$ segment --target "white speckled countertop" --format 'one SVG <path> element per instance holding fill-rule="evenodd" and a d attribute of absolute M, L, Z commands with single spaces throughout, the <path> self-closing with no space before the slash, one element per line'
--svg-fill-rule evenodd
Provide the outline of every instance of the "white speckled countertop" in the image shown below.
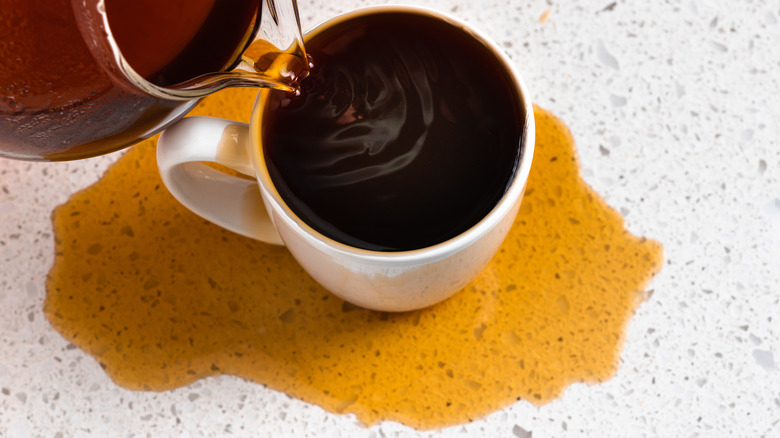
<path fill-rule="evenodd" d="M 597 385 L 574 384 L 559 398 L 539 408 L 523 401 L 469 424 L 423 433 L 390 421 L 365 428 L 349 415 L 338 415 L 266 388 L 234 377 L 209 378 L 180 389 L 158 393 L 130 391 L 114 385 L 94 359 L 68 344 L 49 324 L 42 312 L 46 276 L 54 258 L 50 212 L 73 193 L 93 183 L 119 154 L 71 163 L 31 163 L 0 160 L 0 437 L 297 436 L 415 437 L 420 436 L 490 437 L 637 436 L 682 437 L 780 437 L 780 102 L 780 5 L 773 1 L 681 0 L 668 2 L 535 0 L 418 0 L 411 3 L 448 11 L 484 30 L 503 46 L 522 72 L 536 102 L 566 122 L 577 141 L 584 179 L 625 217 L 629 231 L 658 240 L 665 246 L 665 266 L 649 286 L 655 292 L 631 320 L 616 377 Z M 382 1 L 298 1 L 304 28 L 345 10 Z"/>

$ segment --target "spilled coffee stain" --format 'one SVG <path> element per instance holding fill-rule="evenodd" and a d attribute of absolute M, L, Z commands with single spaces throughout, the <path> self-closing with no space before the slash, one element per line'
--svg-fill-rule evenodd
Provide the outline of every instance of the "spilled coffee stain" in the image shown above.
<path fill-rule="evenodd" d="M 599 383 L 615 375 L 626 324 L 646 295 L 643 290 L 661 266 L 662 249 L 659 243 L 627 233 L 622 218 L 581 181 L 572 137 L 564 125 L 547 111 L 536 108 L 537 142 L 533 168 L 519 216 L 500 252 L 479 277 L 451 299 L 425 310 L 396 314 L 367 311 L 343 302 L 316 284 L 296 263 L 286 249 L 246 239 L 206 222 L 177 203 L 163 186 L 157 172 L 153 140 L 132 148 L 94 185 L 78 193 L 53 213 L 57 255 L 49 277 L 45 312 L 53 326 L 70 341 L 97 359 L 113 381 L 125 388 L 158 391 L 179 387 L 210 375 L 237 375 L 338 413 L 353 413 L 365 424 L 391 419 L 422 430 L 468 422 L 521 400 L 540 405 L 556 397 L 572 382 Z M 207 98 L 195 113 L 247 120 L 254 97 L 253 91 L 232 90 Z"/>

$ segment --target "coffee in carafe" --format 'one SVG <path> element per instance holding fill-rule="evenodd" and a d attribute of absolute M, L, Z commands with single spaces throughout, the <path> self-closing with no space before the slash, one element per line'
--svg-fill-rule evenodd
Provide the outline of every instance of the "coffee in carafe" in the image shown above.
<path fill-rule="evenodd" d="M 3 0 L 0 12 L 0 157 L 33 160 L 65 160 L 90 157 L 114 151 L 154 134 L 185 114 L 197 103 L 197 99 L 226 86 L 241 85 L 267 86 L 285 89 L 295 88 L 307 70 L 294 0 L 185 1 L 113 0 Z M 280 62 L 262 64 L 268 71 L 256 71 L 262 65 L 254 62 L 260 56 L 287 61 L 294 58 L 299 61 L 285 69 L 279 67 Z M 264 49 L 253 59 L 242 59 L 244 51 L 259 44 Z M 269 4 L 275 4 L 273 17 L 264 18 Z M 269 35 L 276 39 L 268 44 Z"/>

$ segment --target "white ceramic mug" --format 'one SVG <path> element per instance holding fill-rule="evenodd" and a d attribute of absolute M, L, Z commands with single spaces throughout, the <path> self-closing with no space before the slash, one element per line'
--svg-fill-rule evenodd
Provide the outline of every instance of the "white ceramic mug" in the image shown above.
<path fill-rule="evenodd" d="M 196 117 L 185 118 L 163 132 L 158 143 L 158 163 L 163 181 L 173 195 L 192 211 L 221 226 L 237 233 L 272 244 L 285 245 L 300 264 L 315 280 L 336 295 L 358 306 L 382 311 L 406 311 L 426 307 L 446 299 L 467 285 L 487 264 L 501 245 L 513 223 L 523 196 L 533 157 L 535 133 L 532 105 L 523 81 L 511 62 L 496 44 L 469 26 L 453 18 L 431 10 L 406 6 L 384 6 L 357 10 L 324 23 L 307 33 L 307 38 L 337 22 L 378 11 L 411 12 L 435 17 L 467 30 L 486 46 L 512 77 L 526 116 L 521 158 L 506 192 L 494 208 L 474 226 L 453 238 L 427 248 L 396 252 L 372 251 L 348 246 L 323 235 L 311 227 L 287 206 L 274 185 L 267 169 L 260 136 L 263 107 L 270 91 L 260 90 L 249 125 L 216 118 Z M 244 178 L 227 174 L 202 162 L 216 162 L 252 177 Z"/>

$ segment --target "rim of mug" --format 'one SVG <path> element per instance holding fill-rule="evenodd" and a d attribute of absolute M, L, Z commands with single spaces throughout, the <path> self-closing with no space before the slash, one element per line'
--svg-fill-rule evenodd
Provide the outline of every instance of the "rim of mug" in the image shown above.
<path fill-rule="evenodd" d="M 260 127 L 267 96 L 272 90 L 264 88 L 258 93 L 253 110 L 250 125 L 251 156 L 259 185 L 270 196 L 275 206 L 284 213 L 283 218 L 296 228 L 300 230 L 307 240 L 324 250 L 334 251 L 366 260 L 400 263 L 424 259 L 434 261 L 450 255 L 473 244 L 490 231 L 513 207 L 523 196 L 533 160 L 535 141 L 535 129 L 533 107 L 528 90 L 517 68 L 505 52 L 489 37 L 480 30 L 458 18 L 444 12 L 425 7 L 406 5 L 377 5 L 363 7 L 329 18 L 319 23 L 304 33 L 304 43 L 310 38 L 326 29 L 342 22 L 356 17 L 385 12 L 404 12 L 431 16 L 455 26 L 479 39 L 503 66 L 506 72 L 510 74 L 525 113 L 524 128 L 521 147 L 521 153 L 510 184 L 496 205 L 474 225 L 454 237 L 436 244 L 416 249 L 397 251 L 383 251 L 363 249 L 345 244 L 323 234 L 312 227 L 292 210 L 282 198 L 271 178 L 264 157 L 261 161 L 257 155 L 263 155 L 261 142 Z"/>

